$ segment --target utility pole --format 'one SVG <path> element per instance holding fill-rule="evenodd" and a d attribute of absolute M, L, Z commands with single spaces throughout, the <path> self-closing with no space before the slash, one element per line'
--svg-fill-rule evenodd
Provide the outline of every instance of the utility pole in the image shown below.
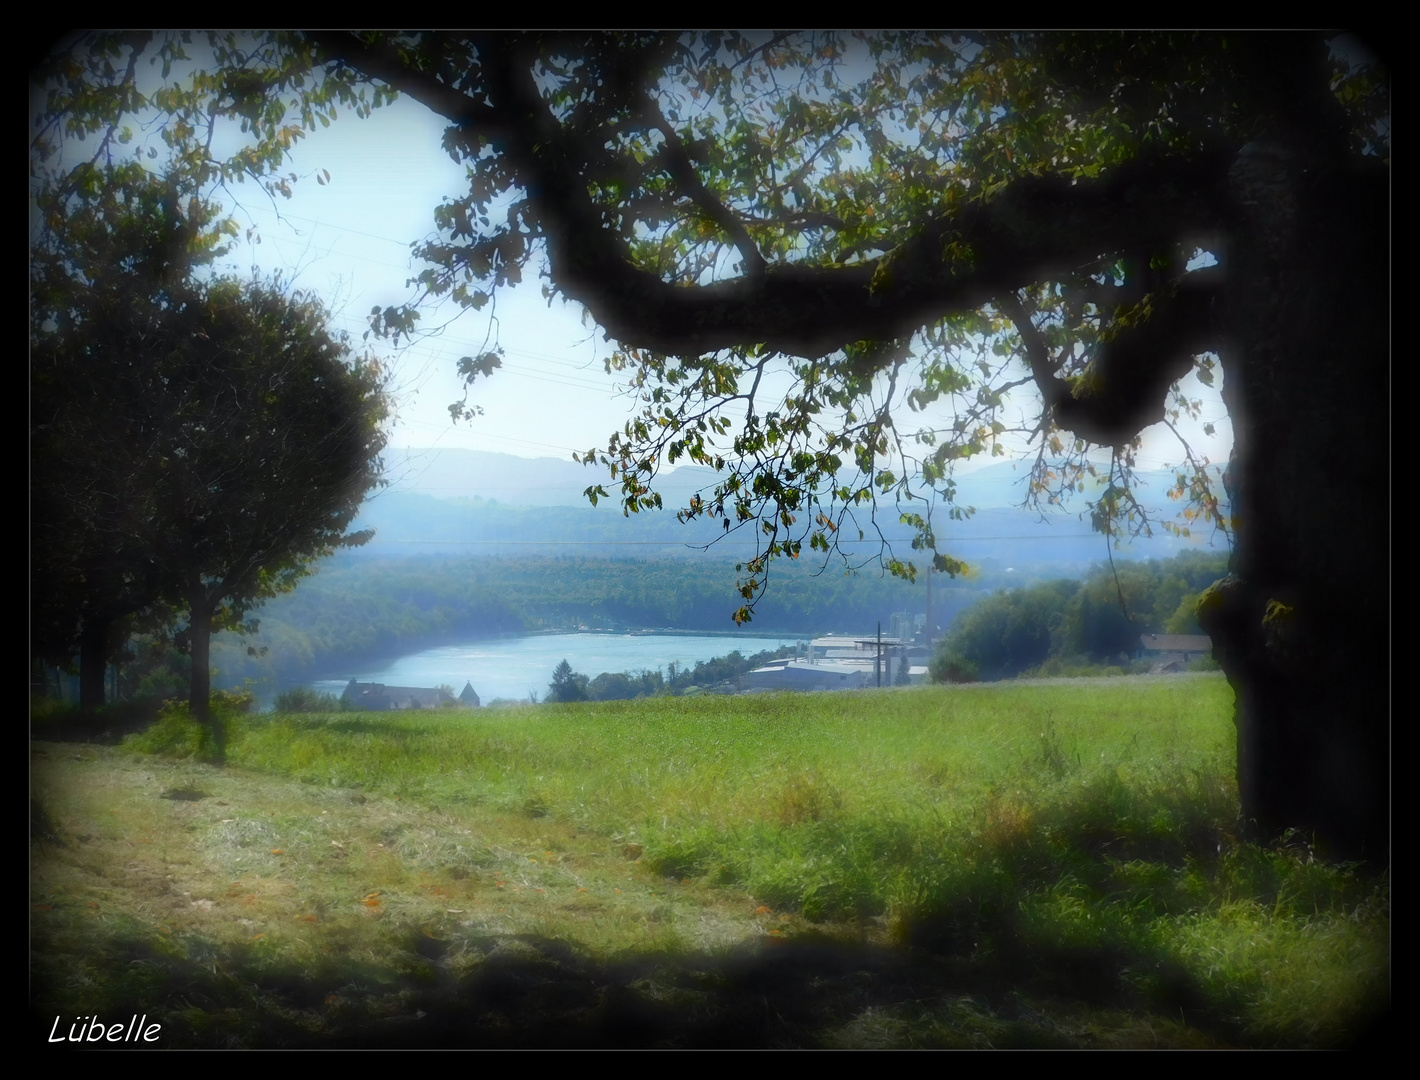
<path fill-rule="evenodd" d="M 880 619 L 877 624 L 877 646 L 875 654 L 875 672 L 876 684 L 879 689 L 882 685 L 881 670 L 882 651 L 881 624 Z"/>

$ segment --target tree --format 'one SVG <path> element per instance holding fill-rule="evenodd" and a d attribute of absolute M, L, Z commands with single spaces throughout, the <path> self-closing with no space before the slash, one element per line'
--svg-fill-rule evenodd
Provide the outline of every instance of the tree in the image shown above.
<path fill-rule="evenodd" d="M 101 649 L 112 650 L 116 619 L 142 609 L 185 612 L 192 663 L 190 705 L 195 717 L 209 722 L 211 634 L 218 629 L 250 628 L 246 616 L 267 597 L 292 589 L 318 559 L 369 536 L 346 532 L 367 492 L 379 482 L 386 398 L 381 367 L 370 359 L 351 360 L 348 342 L 328 329 L 325 310 L 312 298 L 267 283 L 191 279 L 187 260 L 158 260 L 154 247 L 131 235 L 118 249 L 144 253 L 129 264 L 97 260 L 98 247 L 77 241 L 80 217 L 120 235 L 137 227 L 186 249 L 187 222 L 171 220 L 171 201 L 147 199 L 164 181 L 130 176 L 114 217 L 92 214 L 83 196 L 45 198 L 53 231 L 67 232 L 36 288 L 32 346 L 35 364 L 36 537 L 65 551 L 63 560 L 40 555 L 47 581 L 62 586 L 41 605 L 47 611 L 74 604 L 79 626 L 54 625 L 51 649 L 76 632 L 85 648 L 93 625 L 107 634 Z"/>
<path fill-rule="evenodd" d="M 1053 636 L 1075 599 L 1078 582 L 1059 580 L 1022 589 L 1002 590 L 974 605 L 957 618 L 950 634 L 942 640 L 939 652 L 941 659 L 934 677 L 942 681 L 961 681 L 960 674 L 969 672 L 972 677 L 990 680 L 1012 677 L 1045 662 L 1051 654 Z"/>
<path fill-rule="evenodd" d="M 176 580 L 187 612 L 193 663 L 191 709 L 205 721 L 210 687 L 209 649 L 212 630 L 243 626 L 249 611 L 271 596 L 291 590 L 316 562 L 341 547 L 364 544 L 371 534 L 346 532 L 368 493 L 379 483 L 387 406 L 383 370 L 371 359 L 351 359 L 348 342 L 329 329 L 326 312 L 313 298 L 264 286 L 222 281 L 205 290 L 205 301 L 180 330 L 162 362 L 165 394 L 153 393 L 147 419 L 161 434 L 161 457 L 145 459 L 159 512 L 149 539 Z"/>
<path fill-rule="evenodd" d="M 444 149 L 469 165 L 470 189 L 439 206 L 421 286 L 476 308 L 544 255 L 552 291 L 581 303 L 621 348 L 612 362 L 644 396 L 645 412 L 591 457 L 612 467 L 626 511 L 657 507 L 656 469 L 682 458 L 723 469 L 724 482 L 681 512 L 759 530 L 761 551 L 743 567 L 746 618 L 772 558 L 831 552 L 856 515 L 894 501 L 939 571 L 960 568 L 938 546 L 920 484 L 951 505 L 953 462 L 1003 447 L 1010 432 L 1038 440 L 1034 491 L 1042 501 L 1082 482 L 1090 443 L 1114 449 L 1093 519 L 1106 533 L 1152 525 L 1129 482 L 1140 428 L 1193 409 L 1178 380 L 1225 371 L 1224 395 L 1237 435 L 1223 500 L 1190 448 L 1177 486 L 1199 521 L 1236 529 L 1231 575 L 1205 596 L 1200 615 L 1237 694 L 1240 790 L 1247 829 L 1261 836 L 1302 827 L 1332 853 L 1388 859 L 1388 452 L 1388 72 L 1325 34 L 868 36 L 321 34 L 242 43 L 214 36 L 215 75 L 127 107 L 159 106 L 188 124 L 168 129 L 204 183 L 270 167 L 313 118 L 326 122 L 336 102 L 363 109 L 390 87 L 449 119 Z M 108 36 L 46 68 L 45 141 L 66 121 L 90 132 L 123 130 L 114 114 L 133 101 L 133 63 L 149 42 Z M 258 149 L 225 162 L 209 161 L 206 125 L 239 117 Z M 377 332 L 409 333 L 416 313 L 392 308 L 373 319 Z M 460 362 L 470 382 L 501 363 L 496 351 Z M 947 406 L 956 419 L 913 427 L 912 410 Z M 1038 406 L 1019 421 L 1010 404 L 1029 389 Z M 887 552 L 887 568 L 912 576 L 917 567 Z M 156 48 L 167 64 L 182 46 L 172 37 Z M 1317 507 L 1347 527 L 1319 528 Z"/>
<path fill-rule="evenodd" d="M 154 434 L 132 424 L 133 410 L 151 389 L 137 374 L 144 367 L 163 324 L 193 300 L 188 273 L 217 254 L 221 235 L 207 229 L 200 200 L 179 214 L 177 188 L 134 163 L 111 170 L 77 168 L 63 185 L 42 184 L 34 193 L 38 231 L 32 236 L 30 328 L 31 366 L 32 649 L 47 662 L 65 664 L 79 654 L 82 709 L 89 713 L 103 702 L 105 666 L 138 627 L 152 629 L 171 621 L 162 566 L 145 540 L 152 491 L 128 464 Z"/>
<path fill-rule="evenodd" d="M 588 685 L 588 696 L 590 700 L 601 701 L 634 699 L 638 694 L 631 676 L 627 673 L 614 673 L 604 672 L 591 679 Z"/>
<path fill-rule="evenodd" d="M 589 699 L 589 680 L 586 675 L 573 672 L 568 661 L 564 659 L 556 666 L 545 700 L 552 702 L 567 703 L 585 701 Z"/>

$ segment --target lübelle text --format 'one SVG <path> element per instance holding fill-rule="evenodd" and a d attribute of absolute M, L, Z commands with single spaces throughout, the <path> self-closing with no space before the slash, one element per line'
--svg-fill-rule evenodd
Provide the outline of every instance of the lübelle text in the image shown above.
<path fill-rule="evenodd" d="M 56 1016 L 48 1041 L 52 1043 L 59 1042 L 153 1042 L 157 1040 L 161 1025 L 157 1023 L 147 1024 L 147 1017 L 145 1013 L 141 1019 L 135 1014 L 127 1024 L 121 1022 L 106 1026 L 98 1016 L 76 1018 L 75 1023 L 70 1025 L 67 1037 L 58 1033 L 60 1018 Z"/>

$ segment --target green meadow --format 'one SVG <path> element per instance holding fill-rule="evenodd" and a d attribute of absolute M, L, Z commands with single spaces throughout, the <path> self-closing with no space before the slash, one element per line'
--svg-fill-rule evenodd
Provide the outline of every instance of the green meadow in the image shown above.
<path fill-rule="evenodd" d="M 233 717 L 227 767 L 202 765 L 196 730 L 177 712 L 120 747 L 33 743 L 32 1000 L 36 1024 L 147 1014 L 163 1046 L 1170 1047 L 1333 1047 L 1380 1037 L 1389 1011 L 1389 879 L 1328 861 L 1299 835 L 1265 848 L 1239 840 L 1230 687 L 1216 674 L 919 688 L 854 694 L 714 696 L 497 710 Z"/>

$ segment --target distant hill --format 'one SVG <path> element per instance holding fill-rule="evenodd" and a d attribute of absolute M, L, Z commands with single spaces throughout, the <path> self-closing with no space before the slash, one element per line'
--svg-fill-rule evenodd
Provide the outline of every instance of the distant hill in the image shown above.
<path fill-rule="evenodd" d="M 585 488 L 599 483 L 616 495 L 604 469 L 598 466 L 586 467 L 567 459 L 547 457 L 529 459 L 507 454 L 462 449 L 397 448 L 384 451 L 389 494 L 425 494 L 439 499 L 476 498 L 519 506 L 586 507 Z M 1026 495 L 1030 463 L 1000 462 L 957 475 L 957 504 L 985 509 L 1019 507 Z M 692 494 L 708 495 L 715 486 L 717 475 L 711 468 L 684 466 L 664 472 L 654 483 L 669 510 L 687 505 Z M 1156 470 L 1138 473 L 1144 491 L 1162 504 L 1174 482 L 1174 470 Z M 1083 511 L 1089 495 L 1077 495 L 1061 511 L 1076 513 Z M 1093 481 L 1097 489 L 1104 486 L 1103 481 Z"/>
<path fill-rule="evenodd" d="M 701 520 L 682 526 L 671 509 L 625 516 L 615 504 L 538 506 L 510 504 L 483 498 L 443 498 L 391 489 L 366 503 L 354 527 L 376 529 L 375 539 L 361 553 L 371 556 L 560 554 L 642 559 L 700 555 L 705 545 L 719 558 L 748 558 L 755 552 L 755 533 L 748 527 L 725 537 L 719 523 Z M 941 549 L 975 566 L 1055 567 L 1072 572 L 1108 558 L 1107 542 L 1073 514 L 1054 514 L 1046 518 L 1020 509 L 984 508 L 965 521 L 936 520 Z M 858 540 L 855 528 L 842 541 L 854 553 L 871 560 L 885 538 L 902 558 L 912 559 L 911 532 L 889 509 L 875 529 L 869 514 L 858 515 L 866 539 Z M 1206 546 L 1207 535 L 1190 540 L 1159 533 L 1151 540 L 1140 539 L 1115 551 L 1118 558 L 1167 558 L 1182 551 Z"/>
<path fill-rule="evenodd" d="M 390 493 L 417 493 L 443 499 L 478 498 L 520 506 L 588 506 L 584 493 L 587 487 L 599 484 L 613 491 L 605 469 L 599 466 L 583 466 L 568 459 L 546 457 L 531 459 L 500 453 L 460 449 L 395 448 L 383 452 Z M 684 467 L 667 472 L 657 486 L 668 506 L 688 503 L 690 496 L 700 490 L 714 488 L 715 471 L 698 467 Z"/>
<path fill-rule="evenodd" d="M 726 537 L 719 522 L 700 520 L 683 526 L 674 515 L 696 493 L 709 495 L 717 480 L 713 469 L 687 466 L 667 472 L 655 482 L 666 508 L 625 517 L 603 470 L 556 458 L 527 459 L 506 454 L 460 449 L 391 449 L 385 455 L 388 486 L 365 505 L 355 527 L 376 529 L 376 539 L 363 553 L 381 557 L 432 554 L 492 555 L 553 554 L 631 558 L 695 555 L 707 544 L 721 557 L 751 557 L 756 535 L 747 527 Z M 1105 540 L 1091 530 L 1086 512 L 1089 495 L 1080 493 L 1048 516 L 1020 508 L 1030 473 L 1027 464 L 1002 462 L 964 474 L 957 479 L 957 505 L 977 507 L 975 515 L 962 522 L 949 521 L 940 510 L 935 521 L 943 550 L 976 566 L 1054 567 L 1072 572 L 1108 558 Z M 901 557 L 912 558 L 911 533 L 890 506 L 876 513 L 864 512 L 839 537 L 854 552 L 871 558 L 885 539 Z M 1194 538 L 1179 538 L 1160 530 L 1114 550 L 1117 558 L 1168 558 L 1182 551 L 1224 543 L 1205 528 Z M 1164 520 L 1174 511 L 1166 496 L 1175 479 L 1171 470 L 1139 474 L 1146 502 L 1158 506 Z M 607 486 L 613 497 L 592 508 L 582 493 L 595 482 Z"/>

